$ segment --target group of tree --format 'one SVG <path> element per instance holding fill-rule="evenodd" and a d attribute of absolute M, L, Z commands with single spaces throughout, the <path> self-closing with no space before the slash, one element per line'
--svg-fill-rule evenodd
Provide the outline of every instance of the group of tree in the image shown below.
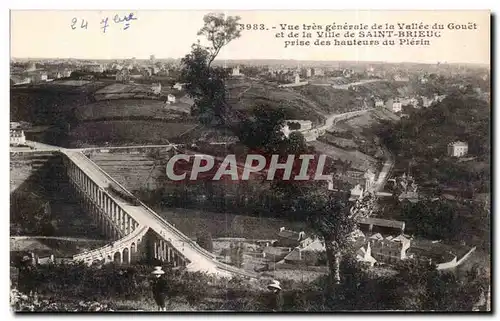
<path fill-rule="evenodd" d="M 407 262 L 397 266 L 396 274 L 391 276 L 374 277 L 371 272 L 346 255 L 340 266 L 341 273 L 345 276 L 333 292 L 325 291 L 330 285 L 328 278 L 321 277 L 313 282 L 303 282 L 281 279 L 284 311 L 358 311 L 362 310 L 439 311 L 471 311 L 481 300 L 485 307 L 489 291 L 488 275 L 477 266 L 462 275 L 437 271 L 434 267 L 425 262 Z M 120 302 L 133 302 L 136 308 L 147 309 L 151 302 L 151 287 L 149 282 L 152 265 L 139 263 L 125 268 L 111 264 L 100 266 L 91 266 L 72 264 L 40 265 L 34 271 L 34 285 L 41 303 L 35 309 L 45 309 L 52 305 L 52 311 L 73 308 L 84 300 L 110 304 L 115 311 L 120 309 Z M 179 302 L 191 309 L 202 310 L 265 311 L 265 307 L 266 279 L 249 281 L 237 278 L 215 280 L 211 276 L 198 272 L 194 273 L 183 270 L 174 270 L 165 265 L 165 277 L 169 285 L 167 296 L 167 303 L 170 308 Z M 12 285 L 17 287 L 14 279 Z"/>
<path fill-rule="evenodd" d="M 476 157 L 475 161 L 488 163 L 490 159 L 490 108 L 487 102 L 476 98 L 474 95 L 456 91 L 448 96 L 441 102 L 435 104 L 428 108 L 413 111 L 410 117 L 401 119 L 398 123 L 383 123 L 378 129 L 377 135 L 381 137 L 382 141 L 396 156 L 396 163 L 406 170 L 409 166 L 413 175 L 418 179 L 418 184 L 423 185 L 427 182 L 436 181 L 436 187 L 453 187 L 472 193 L 483 193 L 489 191 L 489 168 L 476 170 L 468 164 L 459 162 L 454 158 L 447 156 L 447 144 L 457 141 L 462 141 L 468 144 L 468 157 Z"/>
<path fill-rule="evenodd" d="M 490 220 L 491 220 L 489 208 L 481 207 L 477 201 L 467 201 L 449 200 L 441 198 L 432 199 L 424 198 L 417 203 L 403 202 L 397 209 L 401 214 L 400 218 L 406 222 L 407 226 L 407 232 L 423 238 L 437 240 L 442 240 L 448 243 L 460 243 L 473 244 L 479 248 L 489 252 L 490 248 Z"/>

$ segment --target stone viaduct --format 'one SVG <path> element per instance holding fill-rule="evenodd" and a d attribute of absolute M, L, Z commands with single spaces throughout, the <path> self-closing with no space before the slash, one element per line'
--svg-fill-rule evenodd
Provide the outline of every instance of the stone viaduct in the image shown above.
<path fill-rule="evenodd" d="M 76 261 L 82 261 L 88 264 L 114 262 L 120 264 L 129 264 L 145 258 L 153 258 L 164 262 L 168 262 L 175 266 L 184 266 L 187 270 L 204 272 L 215 275 L 228 277 L 236 275 L 246 277 L 258 277 L 255 273 L 250 272 L 216 261 L 216 256 L 202 248 L 140 201 L 87 157 L 79 151 L 62 148 L 58 150 L 63 154 L 64 167 L 74 192 L 79 196 L 83 206 L 101 228 L 105 235 L 112 241 L 103 247 L 78 254 L 72 258 Z"/>

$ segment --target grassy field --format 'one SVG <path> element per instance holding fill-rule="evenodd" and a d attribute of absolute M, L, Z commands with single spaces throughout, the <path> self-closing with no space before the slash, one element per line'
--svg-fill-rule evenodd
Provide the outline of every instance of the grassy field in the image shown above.
<path fill-rule="evenodd" d="M 10 239 L 10 251 L 15 252 L 31 252 L 35 253 L 41 257 L 46 257 L 52 254 L 56 257 L 68 258 L 73 256 L 73 255 L 98 248 L 108 243 L 104 240 L 99 242 L 78 240 L 79 241 L 61 240 L 39 239 L 28 239 L 16 240 Z"/>
<path fill-rule="evenodd" d="M 136 120 L 132 121 L 120 120 L 115 121 L 105 121 L 82 123 L 73 128 L 69 134 L 72 147 L 92 146 L 96 145 L 103 146 L 107 144 L 115 146 L 126 145 L 153 144 L 166 144 L 170 143 L 169 139 L 178 135 L 196 126 L 196 124 L 188 123 Z"/>
<path fill-rule="evenodd" d="M 361 131 L 365 128 L 369 128 L 377 124 L 382 120 L 390 120 L 394 121 L 399 119 L 399 117 L 390 111 L 386 109 L 378 109 L 369 112 L 360 116 L 353 118 L 341 123 L 343 125 L 347 126 L 352 129 L 356 131 Z"/>
<path fill-rule="evenodd" d="M 245 111 L 249 110 L 260 104 L 267 104 L 274 108 L 281 107 L 285 109 L 287 119 L 303 119 L 310 120 L 314 122 L 321 122 L 325 115 L 325 111 L 319 106 L 308 98 L 301 95 L 292 89 L 280 88 L 274 85 L 248 80 L 245 84 L 239 83 L 229 86 L 229 100 L 233 107 L 238 110 Z"/>
<path fill-rule="evenodd" d="M 256 239 L 275 239 L 281 227 L 286 227 L 287 229 L 300 230 L 306 229 L 305 223 L 297 222 L 291 222 L 281 219 L 277 219 L 265 217 L 253 217 L 228 213 L 215 213 L 204 211 L 175 208 L 177 209 L 169 209 L 155 208 L 155 211 L 170 222 L 174 224 L 177 228 L 190 237 L 196 238 L 198 232 L 203 231 L 207 231 L 211 233 L 213 237 L 236 237 Z"/>
<path fill-rule="evenodd" d="M 379 97 L 385 100 L 391 98 L 395 96 L 401 95 L 400 91 L 405 87 L 401 84 L 397 84 L 393 82 L 385 81 L 380 81 L 378 82 L 374 82 L 366 83 L 357 87 L 358 89 L 357 93 L 365 96 L 369 96 L 373 95 L 374 96 Z"/>
<path fill-rule="evenodd" d="M 92 83 L 91 81 L 83 80 L 57 80 L 53 82 L 52 81 L 51 85 L 71 86 L 79 87 L 81 86 L 88 85 Z"/>
<path fill-rule="evenodd" d="M 330 87 L 314 86 L 295 87 L 294 90 L 309 100 L 310 100 L 319 106 L 324 113 L 329 114 L 338 114 L 363 109 L 363 97 L 356 93 L 351 91 L 335 89 Z"/>
<path fill-rule="evenodd" d="M 352 167 L 360 170 L 365 171 L 370 168 L 373 170 L 378 168 L 379 162 L 374 158 L 359 151 L 350 151 L 339 148 L 332 145 L 329 145 L 320 141 L 310 142 L 310 145 L 314 146 L 317 152 L 325 154 L 330 157 L 334 159 L 339 159 L 343 161 L 352 162 Z"/>
<path fill-rule="evenodd" d="M 181 103 L 173 105 L 166 105 L 163 101 L 153 100 L 125 99 L 127 100 L 104 100 L 93 103 L 80 106 L 75 110 L 75 115 L 78 120 L 83 121 L 111 118 L 117 118 L 121 117 L 125 118 L 142 117 L 154 119 L 162 119 L 169 120 L 184 117 L 190 113 L 190 106 Z"/>

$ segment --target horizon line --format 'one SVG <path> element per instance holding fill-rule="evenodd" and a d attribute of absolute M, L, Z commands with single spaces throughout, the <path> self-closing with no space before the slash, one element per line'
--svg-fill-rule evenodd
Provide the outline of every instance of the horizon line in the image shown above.
<path fill-rule="evenodd" d="M 319 62 L 348 62 L 352 63 L 356 62 L 369 63 L 376 63 L 399 64 L 414 64 L 437 65 L 474 65 L 491 66 L 491 61 L 487 63 L 483 62 L 448 62 L 444 61 L 428 62 L 404 61 L 396 62 L 398 61 L 388 61 L 366 60 L 337 60 L 293 59 L 267 58 L 259 58 L 255 59 L 251 58 L 234 58 L 230 59 L 215 59 L 214 62 L 233 61 L 243 60 L 244 61 L 263 61 L 267 60 L 284 61 L 296 61 Z M 34 60 L 49 59 L 72 60 L 131 60 L 135 57 L 121 58 L 96 58 L 56 57 L 10 57 L 10 60 L 15 59 L 30 59 Z M 155 58 L 156 61 L 167 60 L 180 60 L 184 57 L 178 58 L 169 57 L 167 58 Z M 151 58 L 135 58 L 135 60 L 144 60 L 148 61 Z"/>

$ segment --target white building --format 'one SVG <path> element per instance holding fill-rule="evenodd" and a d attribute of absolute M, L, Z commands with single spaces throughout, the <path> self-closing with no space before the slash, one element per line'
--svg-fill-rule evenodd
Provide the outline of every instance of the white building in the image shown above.
<path fill-rule="evenodd" d="M 306 120 L 285 120 L 285 124 L 282 129 L 283 134 L 288 138 L 291 132 L 297 131 L 302 132 L 306 132 L 311 130 L 312 128 L 312 121 Z M 289 125 L 293 123 L 294 124 L 298 124 L 300 128 L 296 129 L 291 129 Z"/>
<path fill-rule="evenodd" d="M 401 101 L 397 98 L 393 99 L 392 98 L 388 100 L 386 104 L 386 107 L 396 113 L 397 112 L 401 112 L 402 110 L 402 105 Z"/>
<path fill-rule="evenodd" d="M 468 152 L 468 145 L 466 142 L 456 141 L 458 142 L 453 142 L 448 144 L 447 148 L 448 156 L 457 157 L 465 156 Z"/>
<path fill-rule="evenodd" d="M 43 81 L 47 81 L 48 77 L 47 73 L 43 73 L 41 74 L 40 75 L 40 80 Z"/>
<path fill-rule="evenodd" d="M 240 73 L 240 68 L 241 67 L 237 66 L 233 68 L 232 71 L 232 76 L 238 76 L 242 75 Z"/>
<path fill-rule="evenodd" d="M 25 145 L 26 141 L 25 135 L 23 130 L 11 130 L 10 133 L 10 145 L 15 146 L 21 145 Z"/>
<path fill-rule="evenodd" d="M 416 107 L 418 104 L 418 100 L 416 98 L 412 97 L 408 97 L 400 99 L 402 106 L 409 106 Z"/>
<path fill-rule="evenodd" d="M 352 188 L 350 192 L 351 192 L 351 196 L 350 197 L 352 200 L 362 198 L 364 194 L 364 190 L 362 186 L 359 184 L 358 184 Z M 332 190 L 333 188 L 333 182 L 331 189 L 329 184 L 329 190 Z"/>
<path fill-rule="evenodd" d="M 294 83 L 296 84 L 300 83 L 300 78 L 299 74 L 295 74 L 294 77 Z"/>
<path fill-rule="evenodd" d="M 183 89 L 185 85 L 186 84 L 181 83 L 177 83 L 172 87 L 175 89 L 179 90 L 183 90 Z"/>
<path fill-rule="evenodd" d="M 381 99 L 376 99 L 374 100 L 375 104 L 375 107 L 384 107 L 384 105 L 385 105 L 383 100 Z"/>
<path fill-rule="evenodd" d="M 300 126 L 299 131 L 303 131 L 312 129 L 312 121 L 308 120 L 286 120 L 285 122 L 288 126 L 290 123 L 299 124 Z"/>
<path fill-rule="evenodd" d="M 161 83 L 153 83 L 151 87 L 152 90 L 155 95 L 157 95 L 161 94 L 161 90 L 162 88 Z"/>
<path fill-rule="evenodd" d="M 174 95 L 170 94 L 168 94 L 167 99 L 167 104 L 174 104 L 176 101 L 176 97 Z"/>
<path fill-rule="evenodd" d="M 10 129 L 13 130 L 11 129 L 16 129 L 21 127 L 21 123 L 19 122 L 10 122 Z"/>
<path fill-rule="evenodd" d="M 421 96 L 422 102 L 422 106 L 426 108 L 430 107 L 434 101 L 432 98 L 424 97 L 426 96 Z"/>
<path fill-rule="evenodd" d="M 309 78 L 312 76 L 312 72 L 311 68 L 307 68 L 306 71 L 306 77 Z"/>
<path fill-rule="evenodd" d="M 376 175 L 369 169 L 365 172 L 364 176 L 365 180 L 365 189 L 366 191 L 370 191 L 375 183 L 375 179 Z"/>

